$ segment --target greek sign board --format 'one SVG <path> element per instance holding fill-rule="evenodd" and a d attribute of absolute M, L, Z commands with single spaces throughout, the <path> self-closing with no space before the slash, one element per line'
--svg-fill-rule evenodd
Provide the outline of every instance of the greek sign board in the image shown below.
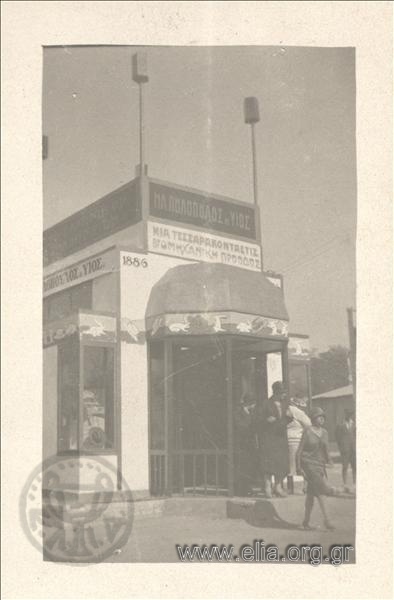
<path fill-rule="evenodd" d="M 141 205 L 137 182 L 133 181 L 107 195 L 50 228 L 44 231 L 43 243 L 44 253 L 44 266 L 45 266 L 85 248 L 98 241 L 116 233 L 136 223 L 141 220 Z"/>
<path fill-rule="evenodd" d="M 71 265 L 61 270 L 55 272 L 44 277 L 43 286 L 43 296 L 46 297 L 57 292 L 113 271 L 116 266 L 116 259 L 115 250 L 111 250 L 91 257 L 87 259 Z"/>
<path fill-rule="evenodd" d="M 149 221 L 147 225 L 148 237 L 148 251 L 160 254 L 182 258 L 199 262 L 221 263 L 254 271 L 261 271 L 261 251 L 259 245 L 202 232 Z"/>
<path fill-rule="evenodd" d="M 151 216 L 193 225 L 206 229 L 221 232 L 252 239 L 256 239 L 256 233 L 255 212 L 253 207 L 239 204 L 210 195 L 177 188 L 172 188 L 165 185 L 149 182 L 149 210 Z"/>

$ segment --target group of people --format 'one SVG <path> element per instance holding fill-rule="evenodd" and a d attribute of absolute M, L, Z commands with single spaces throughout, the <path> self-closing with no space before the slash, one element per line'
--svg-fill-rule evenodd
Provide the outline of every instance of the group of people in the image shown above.
<path fill-rule="evenodd" d="M 252 494 L 252 487 L 257 474 L 262 481 L 266 498 L 285 496 L 284 481 L 287 476 L 287 491 L 294 494 L 294 477 L 301 474 L 304 478 L 304 490 L 306 494 L 305 513 L 303 524 L 304 529 L 310 529 L 310 519 L 315 497 L 321 509 L 326 527 L 331 530 L 332 526 L 328 519 L 324 497 L 338 494 L 338 490 L 329 485 L 325 467 L 332 464 L 328 443 L 328 434 L 324 427 L 325 415 L 321 407 L 312 407 L 308 416 L 306 412 L 306 404 L 301 398 L 295 397 L 288 401 L 283 382 L 277 381 L 272 386 L 272 395 L 261 407 L 257 407 L 253 398 L 247 394 L 243 395 L 235 415 L 236 444 L 237 450 L 235 486 L 237 495 L 243 496 Z M 337 438 L 342 460 L 344 485 L 346 486 L 348 465 L 352 466 L 353 478 L 355 482 L 355 429 L 354 420 L 349 412 L 346 417 L 344 424 L 337 428 Z"/>

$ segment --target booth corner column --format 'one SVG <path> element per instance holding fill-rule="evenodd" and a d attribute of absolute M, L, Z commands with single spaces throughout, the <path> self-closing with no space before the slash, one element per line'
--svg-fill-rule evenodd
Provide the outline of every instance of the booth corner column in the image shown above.
<path fill-rule="evenodd" d="M 168 269 L 183 262 L 179 259 L 149 253 L 124 251 L 120 251 L 120 384 L 122 432 L 121 436 L 122 474 L 134 497 L 149 495 L 150 482 L 149 477 L 149 378 L 148 345 L 145 328 L 145 314 L 148 301 L 153 285 L 161 278 Z"/>

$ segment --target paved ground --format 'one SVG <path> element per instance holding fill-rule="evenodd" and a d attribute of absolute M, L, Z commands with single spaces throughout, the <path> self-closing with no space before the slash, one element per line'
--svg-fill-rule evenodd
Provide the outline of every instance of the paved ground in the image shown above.
<path fill-rule="evenodd" d="M 335 531 L 328 531 L 323 528 L 319 506 L 314 507 L 311 524 L 318 528 L 313 531 L 305 531 L 299 528 L 302 522 L 305 498 L 299 489 L 299 494 L 282 499 L 277 499 L 270 503 L 262 499 L 257 499 L 258 506 L 251 511 L 245 512 L 241 518 L 231 519 L 208 510 L 204 515 L 204 498 L 196 501 L 201 509 L 188 515 L 166 514 L 159 516 L 136 517 L 128 544 L 119 552 L 110 557 L 106 562 L 180 562 L 175 545 L 219 545 L 234 546 L 234 554 L 238 557 L 240 548 L 246 544 L 256 547 L 255 542 L 263 540 L 267 546 L 273 544 L 277 546 L 281 556 L 285 554 L 285 549 L 290 545 L 322 545 L 324 555 L 328 556 L 332 545 L 355 545 L 355 498 L 350 496 L 339 498 L 327 498 L 327 504 L 330 517 L 336 527 Z M 340 484 L 340 466 L 335 466 L 330 472 L 329 479 L 335 486 Z M 350 552 L 349 557 L 354 563 L 354 552 Z M 244 500 L 245 505 L 251 502 Z"/>

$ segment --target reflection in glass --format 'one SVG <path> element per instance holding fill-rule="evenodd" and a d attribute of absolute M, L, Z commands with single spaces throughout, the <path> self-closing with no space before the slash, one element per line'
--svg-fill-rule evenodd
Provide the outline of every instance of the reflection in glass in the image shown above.
<path fill-rule="evenodd" d="M 225 449 L 227 445 L 227 432 L 226 377 L 225 356 L 222 349 L 212 344 L 201 345 L 192 347 L 180 346 L 175 349 L 175 396 L 174 400 L 175 418 L 175 444 L 178 449 Z"/>
<path fill-rule="evenodd" d="M 79 355 L 78 342 L 71 339 L 62 342 L 59 346 L 59 393 L 60 397 L 59 416 L 59 441 L 58 446 L 61 451 L 78 450 L 78 417 L 79 379 Z"/>
<path fill-rule="evenodd" d="M 82 436 L 84 449 L 92 450 L 113 448 L 114 434 L 114 421 L 113 417 L 114 405 L 113 385 L 114 381 L 114 352 L 113 348 L 95 347 L 84 347 L 83 365 L 84 369 L 83 376 L 83 427 Z"/>

